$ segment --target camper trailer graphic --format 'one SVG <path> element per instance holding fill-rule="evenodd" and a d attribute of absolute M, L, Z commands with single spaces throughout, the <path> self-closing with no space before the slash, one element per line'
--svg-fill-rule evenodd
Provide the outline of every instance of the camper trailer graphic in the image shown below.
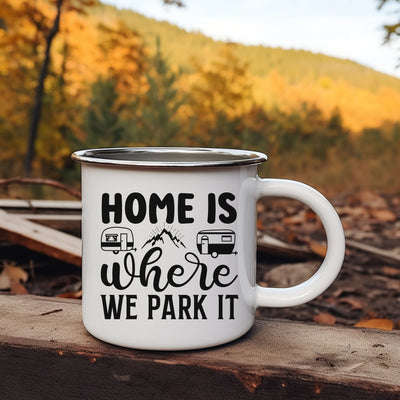
<path fill-rule="evenodd" d="M 133 248 L 134 242 L 133 233 L 129 228 L 117 227 L 112 227 L 104 230 L 101 236 L 101 246 L 102 250 L 107 251 L 113 251 L 114 254 L 119 254 L 117 253 L 121 251 L 136 250 Z"/>
<path fill-rule="evenodd" d="M 233 251 L 235 244 L 235 234 L 232 230 L 222 229 L 217 230 L 203 230 L 197 233 L 197 248 L 201 254 L 208 254 L 215 258 L 219 255 L 224 254 L 238 254 Z"/>

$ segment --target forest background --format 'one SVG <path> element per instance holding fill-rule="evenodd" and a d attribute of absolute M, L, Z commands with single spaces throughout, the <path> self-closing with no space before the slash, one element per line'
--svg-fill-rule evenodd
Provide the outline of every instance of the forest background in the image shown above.
<path fill-rule="evenodd" d="M 150 19 L 128 10 L 120 10 L 93 0 L 1 0 L 0 12 L 0 179 L 24 175 L 56 179 L 74 187 L 79 187 L 79 165 L 71 161 L 70 154 L 77 149 L 97 147 L 138 146 L 204 146 L 254 149 L 267 153 L 270 159 L 262 168 L 261 175 L 302 180 L 327 193 L 347 192 L 363 189 L 391 192 L 400 191 L 400 79 L 380 73 L 351 61 L 303 51 L 214 41 L 198 32 L 187 32 L 171 24 Z M 35 192 L 35 197 L 49 195 L 42 189 Z"/>

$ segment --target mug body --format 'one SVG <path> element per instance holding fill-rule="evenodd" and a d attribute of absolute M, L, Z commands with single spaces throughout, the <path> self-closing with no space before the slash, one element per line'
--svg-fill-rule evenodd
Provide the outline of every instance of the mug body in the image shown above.
<path fill-rule="evenodd" d="M 83 269 L 82 273 L 83 295 L 82 305 L 84 325 L 91 334 L 100 339 L 113 344 L 140 349 L 165 350 L 182 350 L 209 347 L 232 341 L 247 332 L 253 324 L 255 311 L 256 203 L 254 194 L 246 189 L 247 183 L 256 181 L 257 163 L 262 162 L 264 154 L 248 152 L 247 156 L 223 155 L 211 150 L 202 153 L 188 149 L 173 150 L 116 149 L 78 152 L 75 158 L 82 162 L 82 209 Z"/>

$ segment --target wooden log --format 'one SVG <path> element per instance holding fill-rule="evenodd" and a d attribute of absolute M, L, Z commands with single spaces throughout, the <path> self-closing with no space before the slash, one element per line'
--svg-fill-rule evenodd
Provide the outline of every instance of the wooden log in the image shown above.
<path fill-rule="evenodd" d="M 59 230 L 80 237 L 81 235 L 81 214 L 43 214 L 31 213 L 33 214 L 17 213 L 18 217 L 49 227 L 53 229 Z"/>
<path fill-rule="evenodd" d="M 69 399 L 73 398 L 102 399 L 270 399 L 400 399 L 400 333 L 393 332 L 275 320 L 257 320 L 253 329 L 242 338 L 232 343 L 212 349 L 181 352 L 161 352 L 141 351 L 116 347 L 97 340 L 86 332 L 81 321 L 81 305 L 79 301 L 25 296 L 0 295 L 0 392 L 3 399 Z"/>
<path fill-rule="evenodd" d="M 82 205 L 80 201 L 48 200 L 33 200 L 11 199 L 0 199 L 0 208 L 7 210 L 26 210 L 30 211 L 35 210 L 53 210 L 76 211 L 81 211 Z"/>
<path fill-rule="evenodd" d="M 257 251 L 268 254 L 273 255 L 280 257 L 285 258 L 300 260 L 306 260 L 315 257 L 315 256 L 307 247 L 301 246 L 286 243 L 267 234 L 261 232 L 257 232 Z"/>
<path fill-rule="evenodd" d="M 81 266 L 81 239 L 76 237 L 42 225 L 28 221 L 16 215 L 10 214 L 0 209 L 0 236 L 10 242 L 24 246 L 30 249 L 60 260 L 79 266 Z"/>
<path fill-rule="evenodd" d="M 346 245 L 350 248 L 352 248 L 366 252 L 370 254 L 376 258 L 376 257 L 385 261 L 398 264 L 400 261 L 400 254 L 399 249 L 390 250 L 386 250 L 378 248 L 374 246 L 363 243 L 347 238 L 346 241 Z"/>
<path fill-rule="evenodd" d="M 12 214 L 16 214 L 20 217 L 41 224 L 79 237 L 81 234 L 81 211 L 82 205 L 80 201 L 44 200 L 30 200 L 8 199 L 0 199 L 0 208 Z"/>

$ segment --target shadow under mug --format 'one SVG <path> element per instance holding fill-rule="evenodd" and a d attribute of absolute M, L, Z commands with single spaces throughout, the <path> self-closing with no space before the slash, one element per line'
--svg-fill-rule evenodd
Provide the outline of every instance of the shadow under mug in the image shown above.
<path fill-rule="evenodd" d="M 83 149 L 72 154 L 72 158 L 82 164 L 82 235 L 83 247 L 82 274 L 83 296 L 82 304 L 84 325 L 91 334 L 104 341 L 125 347 L 156 350 L 188 350 L 219 345 L 239 338 L 253 326 L 257 306 L 284 307 L 302 304 L 318 296 L 329 287 L 339 273 L 344 258 L 345 242 L 343 230 L 339 217 L 328 200 L 311 187 L 296 181 L 277 179 L 260 179 L 257 174 L 257 166 L 268 158 L 262 153 L 242 150 L 203 148 L 132 148 Z M 320 267 L 314 275 L 301 284 L 287 288 L 264 288 L 256 284 L 256 203 L 259 198 L 274 196 L 291 198 L 306 203 L 319 217 L 327 235 L 327 253 Z"/>

